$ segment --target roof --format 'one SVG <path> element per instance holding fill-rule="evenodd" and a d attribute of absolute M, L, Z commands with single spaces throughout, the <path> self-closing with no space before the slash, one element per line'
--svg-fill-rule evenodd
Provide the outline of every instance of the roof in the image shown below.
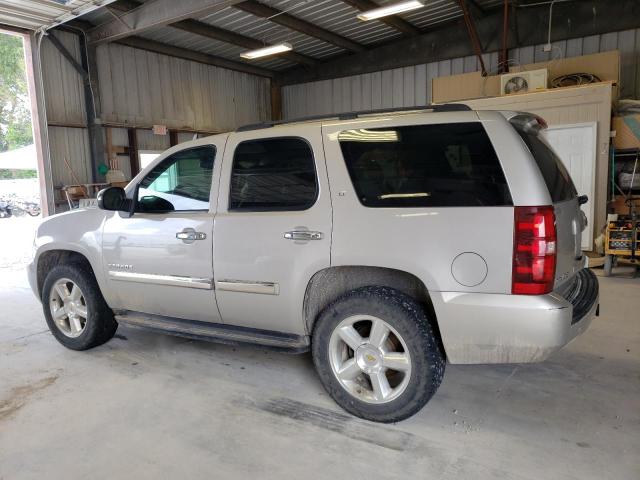
<path fill-rule="evenodd" d="M 0 24 L 32 30 L 51 27 L 60 24 L 96 9 L 116 0 L 5 0 L 0 1 Z"/>
<path fill-rule="evenodd" d="M 366 49 L 401 38 L 407 34 L 382 20 L 362 21 L 356 17 L 362 11 L 352 6 L 363 0 L 250 0 L 207 15 L 191 18 L 203 24 L 244 36 L 252 41 L 267 44 L 287 42 L 293 46 L 293 51 L 313 61 L 320 62 L 349 53 L 349 50 L 320 38 L 283 25 L 280 16 L 286 15 L 305 22 L 349 41 L 361 48 Z M 167 25 L 143 30 L 135 35 L 144 39 L 256 66 L 278 72 L 296 67 L 299 63 L 289 55 L 278 55 L 257 60 L 243 60 L 239 54 L 249 48 Z M 457 0 L 428 0 L 423 9 L 392 16 L 420 34 L 461 18 L 463 14 Z M 98 26 L 114 21 L 114 13 L 125 12 L 150 0 L 125 1 L 121 0 L 111 6 L 111 12 L 106 8 L 101 8 L 82 16 L 82 20 Z M 502 0 L 475 0 L 469 2 L 477 6 L 476 11 L 498 7 L 502 4 Z M 250 4 L 260 4 L 280 12 L 270 16 L 259 16 L 248 11 L 255 11 Z M 375 4 L 384 5 L 398 0 L 376 0 Z M 373 0 L 366 0 L 365 4 L 372 4 Z"/>

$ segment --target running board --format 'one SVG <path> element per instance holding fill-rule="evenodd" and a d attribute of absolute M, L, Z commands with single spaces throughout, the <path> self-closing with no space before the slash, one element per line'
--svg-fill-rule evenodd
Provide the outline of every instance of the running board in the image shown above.
<path fill-rule="evenodd" d="M 280 351 L 292 353 L 303 353 L 309 350 L 310 342 L 308 336 L 303 336 L 259 329 L 175 318 L 130 311 L 119 311 L 115 316 L 117 321 L 126 325 L 187 338 L 235 345 L 244 343 L 257 345 Z"/>

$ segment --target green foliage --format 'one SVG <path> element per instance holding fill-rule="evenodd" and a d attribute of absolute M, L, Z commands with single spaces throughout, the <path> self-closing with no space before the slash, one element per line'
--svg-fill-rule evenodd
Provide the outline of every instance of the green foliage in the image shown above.
<path fill-rule="evenodd" d="M 27 89 L 23 43 L 20 37 L 0 33 L 0 152 L 17 148 L 33 143 L 32 134 L 30 108 Z"/>
<path fill-rule="evenodd" d="M 0 169 L 0 180 L 11 179 L 26 179 L 37 178 L 37 170 L 20 170 L 4 169 Z"/>

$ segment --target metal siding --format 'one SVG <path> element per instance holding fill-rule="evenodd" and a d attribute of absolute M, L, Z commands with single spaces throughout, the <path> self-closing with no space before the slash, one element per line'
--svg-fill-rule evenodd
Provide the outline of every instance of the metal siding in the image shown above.
<path fill-rule="evenodd" d="M 242 124 L 269 120 L 270 112 L 269 80 L 263 78 L 114 44 L 98 46 L 97 57 L 102 104 L 102 118 L 104 122 L 126 126 L 149 126 L 155 124 L 164 124 L 171 128 L 208 131 L 223 131 L 232 129 Z"/>
<path fill-rule="evenodd" d="M 87 130 L 83 128 L 49 127 L 48 130 L 52 177 L 52 184 L 56 187 L 77 183 L 76 176 L 81 183 L 91 183 L 91 178 L 90 163 L 88 160 L 90 157 L 89 144 Z M 65 158 L 69 165 L 68 167 L 65 162 Z M 70 172 L 69 166 L 74 172 Z"/>
<path fill-rule="evenodd" d="M 157 135 L 153 134 L 152 130 L 144 130 L 140 129 L 136 131 L 137 137 L 138 151 L 148 150 L 157 151 L 163 151 L 170 148 L 170 140 L 169 135 Z"/>
<path fill-rule="evenodd" d="M 64 124 L 86 125 L 86 118 L 83 81 L 79 74 L 70 63 L 47 38 L 43 38 L 41 46 L 41 59 L 44 90 L 47 118 L 49 122 Z M 65 32 L 56 32 L 56 36 L 77 61 L 81 62 L 79 41 L 76 35 Z"/>
<path fill-rule="evenodd" d="M 376 72 L 333 80 L 313 82 L 283 87 L 283 118 L 297 118 L 311 115 L 337 113 L 353 110 L 386 108 L 427 104 L 431 102 L 431 90 L 429 86 L 433 78 L 471 72 L 479 70 L 479 62 L 475 56 L 468 56 L 397 69 Z M 618 49 L 621 53 L 621 65 L 620 94 L 621 98 L 640 98 L 640 29 L 636 29 L 561 41 L 552 43 L 552 52 L 543 52 L 543 45 L 528 46 L 510 50 L 509 59 L 510 65 L 520 65 L 538 62 L 552 62 L 558 59 L 608 51 Z M 483 56 L 487 70 L 492 74 L 498 71 L 498 52 L 491 52 Z M 351 94 L 347 96 L 334 86 L 339 85 L 346 81 L 351 83 Z M 363 96 L 358 100 L 354 100 L 357 91 Z"/>
<path fill-rule="evenodd" d="M 113 147 L 128 147 L 128 131 L 124 128 L 111 128 L 111 139 Z M 131 168 L 129 156 L 128 154 L 121 154 L 115 156 L 118 170 L 122 171 L 126 179 L 131 179 Z M 103 139 L 105 146 L 106 144 L 106 129 L 102 129 Z M 106 154 L 105 159 L 106 161 Z"/>

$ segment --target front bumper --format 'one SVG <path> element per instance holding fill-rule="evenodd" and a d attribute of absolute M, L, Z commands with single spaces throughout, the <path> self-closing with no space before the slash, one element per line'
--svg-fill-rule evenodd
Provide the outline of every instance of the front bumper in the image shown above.
<path fill-rule="evenodd" d="M 37 280 L 37 269 L 35 261 L 31 261 L 27 267 L 27 276 L 29 284 L 32 290 L 38 299 L 41 299 L 38 291 Z"/>
<path fill-rule="evenodd" d="M 450 363 L 459 364 L 500 363 L 524 363 L 542 361 L 561 348 L 587 329 L 598 310 L 599 303 L 598 280 L 590 269 L 583 269 L 575 277 L 572 289 L 563 295 L 555 292 L 547 295 L 534 296 L 451 292 L 431 292 L 432 300 L 447 357 Z"/>

